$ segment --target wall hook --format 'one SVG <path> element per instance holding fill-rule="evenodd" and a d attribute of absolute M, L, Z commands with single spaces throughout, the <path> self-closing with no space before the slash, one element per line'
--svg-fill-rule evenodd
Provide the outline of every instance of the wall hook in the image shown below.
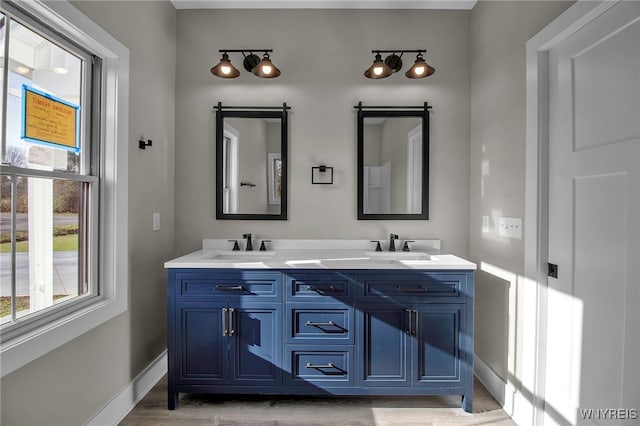
<path fill-rule="evenodd" d="M 142 149 L 146 149 L 146 146 L 152 146 L 152 140 L 149 140 L 145 141 L 141 139 L 140 141 L 139 139 L 139 148 Z"/>

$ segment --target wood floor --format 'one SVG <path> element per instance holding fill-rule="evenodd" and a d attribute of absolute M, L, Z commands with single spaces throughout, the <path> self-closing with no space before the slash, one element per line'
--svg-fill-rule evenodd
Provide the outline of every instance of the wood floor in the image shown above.
<path fill-rule="evenodd" d="M 166 425 L 258 426 L 419 426 L 444 425 L 516 425 L 478 381 L 474 385 L 474 409 L 472 415 L 459 408 L 460 397 L 305 397 L 241 396 L 181 394 L 178 410 L 167 411 L 167 380 L 165 376 L 126 417 L 120 424 L 125 426 Z"/>

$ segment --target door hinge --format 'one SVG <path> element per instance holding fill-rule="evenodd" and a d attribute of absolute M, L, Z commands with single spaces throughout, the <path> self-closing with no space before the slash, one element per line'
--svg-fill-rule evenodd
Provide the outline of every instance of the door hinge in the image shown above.
<path fill-rule="evenodd" d="M 548 276 L 554 278 L 558 278 L 558 264 L 548 263 Z"/>

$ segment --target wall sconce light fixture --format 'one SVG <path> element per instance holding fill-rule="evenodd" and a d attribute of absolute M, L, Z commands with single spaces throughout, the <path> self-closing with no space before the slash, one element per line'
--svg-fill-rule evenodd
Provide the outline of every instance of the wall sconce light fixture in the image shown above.
<path fill-rule="evenodd" d="M 270 60 L 269 52 L 273 52 L 273 49 L 256 49 L 248 50 L 226 49 L 220 49 L 219 52 L 223 54 L 219 63 L 210 69 L 212 74 L 222 78 L 237 78 L 241 73 L 231 64 L 228 53 L 232 52 L 237 52 L 242 54 L 244 58 L 243 62 L 243 66 L 247 71 L 252 73 L 256 76 L 263 78 L 274 78 L 279 76 L 281 72 Z M 253 53 L 253 51 L 260 51 L 264 52 L 262 59 Z"/>
<path fill-rule="evenodd" d="M 426 63 L 423 57 L 423 53 L 426 53 L 426 50 L 371 50 L 375 55 L 374 62 L 364 73 L 365 77 L 373 79 L 379 79 L 387 77 L 399 71 L 402 67 L 402 54 L 407 52 L 418 54 L 413 65 L 405 74 L 406 77 L 414 79 L 427 77 L 435 73 L 435 68 Z M 383 61 L 381 53 L 391 53 Z"/>

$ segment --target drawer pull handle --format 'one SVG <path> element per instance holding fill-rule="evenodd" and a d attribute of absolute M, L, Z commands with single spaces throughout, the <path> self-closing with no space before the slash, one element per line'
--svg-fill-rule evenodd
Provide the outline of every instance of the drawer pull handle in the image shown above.
<path fill-rule="evenodd" d="M 336 326 L 336 325 L 333 321 L 329 321 L 324 323 L 320 322 L 316 322 L 308 321 L 306 323 L 307 326 L 317 326 L 315 327 L 324 326 Z"/>
<path fill-rule="evenodd" d="M 330 286 L 319 288 L 311 286 L 307 286 L 308 291 L 313 291 L 318 293 L 329 292 L 336 292 L 336 290 L 335 286 L 331 285 Z"/>
<path fill-rule="evenodd" d="M 318 365 L 312 364 L 308 362 L 305 367 L 308 369 L 315 369 L 325 375 L 334 376 L 344 376 L 347 372 L 347 371 L 337 366 L 332 363 L 328 363 L 325 365 Z"/>
<path fill-rule="evenodd" d="M 330 363 L 329 363 L 325 365 L 319 365 L 308 363 L 307 363 L 305 367 L 311 369 L 333 368 L 336 368 L 334 364 Z"/>
<path fill-rule="evenodd" d="M 245 290 L 243 286 L 241 285 L 234 286 L 216 285 L 215 288 L 215 290 L 227 291 L 243 291 Z"/>
<path fill-rule="evenodd" d="M 421 286 L 413 287 L 405 287 L 401 285 L 398 285 L 397 288 L 399 291 L 406 292 L 427 292 L 429 288 Z"/>

